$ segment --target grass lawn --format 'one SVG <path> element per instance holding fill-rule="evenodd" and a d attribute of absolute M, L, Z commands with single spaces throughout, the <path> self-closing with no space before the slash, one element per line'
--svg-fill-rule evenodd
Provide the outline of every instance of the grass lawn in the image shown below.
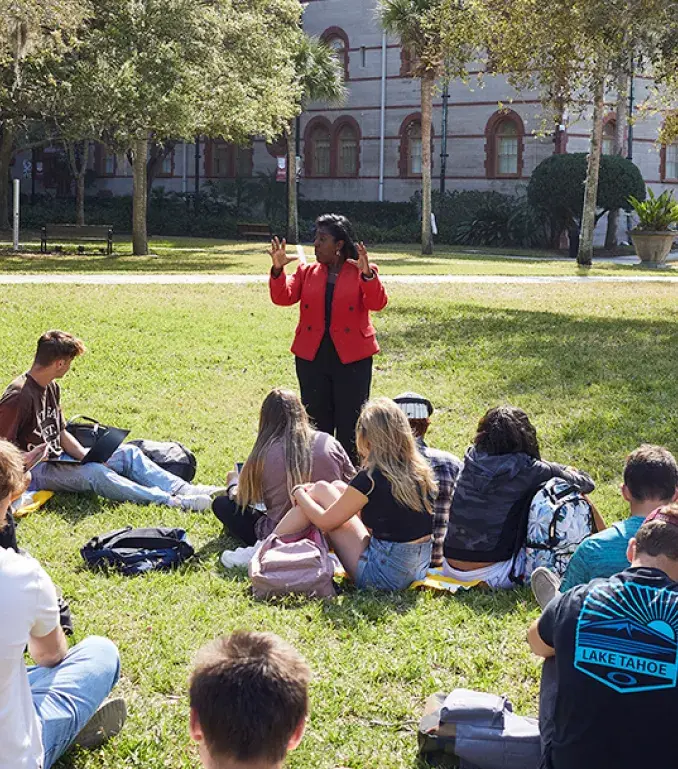
<path fill-rule="evenodd" d="M 476 590 L 457 596 L 407 592 L 393 597 L 348 589 L 335 601 L 290 600 L 276 604 L 253 601 L 243 571 L 225 572 L 217 561 L 219 551 L 232 544 L 213 515 L 112 503 L 86 496 L 61 495 L 19 525 L 19 542 L 43 563 L 72 604 L 77 640 L 93 632 L 111 637 L 121 649 L 124 673 L 118 690 L 127 697 L 131 716 L 121 736 L 97 752 L 71 751 L 58 766 L 85 769 L 109 767 L 196 767 L 198 762 L 187 737 L 186 681 L 193 653 L 207 640 L 236 628 L 273 630 L 294 644 L 313 666 L 312 711 L 307 737 L 289 759 L 290 768 L 416 767 L 416 721 L 427 694 L 461 685 L 510 695 L 520 713 L 535 713 L 539 666 L 524 643 L 525 629 L 538 610 L 526 589 L 498 595 Z M 538 427 L 544 457 L 590 470 L 599 486 L 592 497 L 609 523 L 625 514 L 618 490 L 624 454 L 644 441 L 661 443 L 678 452 L 678 310 L 672 285 L 393 286 L 389 306 L 374 318 L 384 353 L 376 359 L 373 394 L 395 395 L 406 388 L 421 391 L 437 405 L 430 444 L 461 454 L 472 437 L 477 420 L 488 406 L 507 401 L 526 409 Z M 132 430 L 132 437 L 182 440 L 197 452 L 201 482 L 219 482 L 236 459 L 244 459 L 254 439 L 259 402 L 273 385 L 296 386 L 290 347 L 298 309 L 271 307 L 265 286 L 148 287 L 4 286 L 0 310 L 0 378 L 3 383 L 27 368 L 39 333 L 57 326 L 82 336 L 90 349 L 62 382 L 65 414 L 85 413 Z M 176 573 L 128 579 L 87 572 L 78 551 L 90 537 L 126 524 L 184 526 L 199 555 Z"/>
<path fill-rule="evenodd" d="M 15 256 L 7 243 L 0 243 L 0 272 L 108 273 L 113 272 L 262 274 L 268 271 L 270 264 L 266 243 L 224 241 L 194 238 L 151 239 L 152 256 L 138 257 L 131 256 L 131 243 L 124 241 L 116 244 L 116 256 L 110 257 L 97 253 L 84 255 L 76 253 L 72 246 L 63 254 L 40 255 L 38 243 L 26 244 L 27 251 Z M 493 249 L 474 248 L 467 251 L 456 247 L 440 246 L 433 256 L 423 257 L 416 245 L 391 244 L 371 247 L 369 252 L 384 274 L 548 275 L 647 274 L 647 270 L 635 265 L 620 265 L 598 260 L 591 269 L 581 269 L 571 260 L 557 260 L 547 252 L 515 249 L 500 253 Z M 659 274 L 675 274 L 677 267 L 671 266 Z M 506 253 L 523 257 L 519 259 L 506 259 Z M 312 256 L 312 246 L 305 245 L 307 255 Z"/>

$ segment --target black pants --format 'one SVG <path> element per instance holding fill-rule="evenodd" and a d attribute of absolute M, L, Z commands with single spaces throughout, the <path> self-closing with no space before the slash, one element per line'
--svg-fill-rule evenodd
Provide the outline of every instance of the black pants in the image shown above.
<path fill-rule="evenodd" d="M 355 427 L 362 406 L 369 398 L 372 375 L 372 356 L 350 364 L 342 364 L 331 340 L 326 334 L 313 362 L 296 357 L 296 370 L 300 387 L 302 401 L 318 430 L 334 435 L 344 448 L 353 462 L 357 464 L 358 458 L 355 443 Z"/>
<path fill-rule="evenodd" d="M 557 672 L 555 656 L 544 660 L 542 667 L 539 700 L 539 727 L 542 745 L 542 769 L 547 769 L 551 766 L 550 757 L 550 748 L 555 728 L 555 710 L 557 690 Z"/>
<path fill-rule="evenodd" d="M 216 516 L 228 530 L 232 536 L 250 546 L 255 545 L 258 539 L 255 529 L 255 523 L 264 514 L 250 508 L 241 509 L 235 501 L 226 496 L 222 496 L 215 499 L 212 506 L 212 510 Z"/>

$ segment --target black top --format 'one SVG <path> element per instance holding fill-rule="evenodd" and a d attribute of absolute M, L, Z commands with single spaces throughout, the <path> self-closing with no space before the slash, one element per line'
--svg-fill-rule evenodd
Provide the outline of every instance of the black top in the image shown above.
<path fill-rule="evenodd" d="M 349 484 L 369 498 L 362 510 L 362 520 L 366 527 L 371 529 L 373 536 L 380 540 L 395 542 L 411 542 L 431 535 L 432 531 L 433 517 L 430 513 L 409 509 L 394 499 L 389 481 L 379 470 L 375 469 L 370 476 L 366 470 L 359 471 Z"/>
<path fill-rule="evenodd" d="M 549 603 L 539 621 L 538 632 L 543 641 L 554 648 L 558 680 L 550 758 L 552 769 L 626 769 L 645 767 L 656 769 L 675 769 L 678 762 L 678 730 L 675 725 L 675 715 L 678 710 L 677 667 L 678 637 L 678 585 L 663 572 L 653 568 L 630 568 L 608 579 L 598 579 L 559 595 Z"/>

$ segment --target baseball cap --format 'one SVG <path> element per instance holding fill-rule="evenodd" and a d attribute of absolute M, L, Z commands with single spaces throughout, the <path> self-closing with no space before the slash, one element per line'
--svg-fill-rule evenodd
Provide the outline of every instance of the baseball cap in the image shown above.
<path fill-rule="evenodd" d="M 427 419 L 433 414 L 433 407 L 430 401 L 418 393 L 412 392 L 406 392 L 397 396 L 392 400 L 396 403 L 409 419 Z"/>

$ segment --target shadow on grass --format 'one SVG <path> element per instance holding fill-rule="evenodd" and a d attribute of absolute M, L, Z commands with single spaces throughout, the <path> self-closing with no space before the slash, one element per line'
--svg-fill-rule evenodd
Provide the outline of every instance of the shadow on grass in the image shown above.
<path fill-rule="evenodd" d="M 474 380 L 467 372 L 478 372 L 476 379 L 487 407 L 503 401 L 507 392 L 518 406 L 524 397 L 542 399 L 541 406 L 549 415 L 566 405 L 569 416 L 556 424 L 565 443 L 590 442 L 592 448 L 604 446 L 608 456 L 611 450 L 631 450 L 644 441 L 677 447 L 678 425 L 678 310 L 664 308 L 661 321 L 626 317 L 610 318 L 539 311 L 432 301 L 399 303 L 389 308 L 388 328 L 380 331 L 380 343 L 420 377 L 430 371 L 432 376 L 444 374 L 454 379 L 456 369 L 462 373 L 460 387 L 473 390 Z"/>
<path fill-rule="evenodd" d="M 106 512 L 106 507 L 117 503 L 105 500 L 93 493 L 76 493 L 58 492 L 48 503 L 50 510 L 74 526 L 91 517 Z"/>

